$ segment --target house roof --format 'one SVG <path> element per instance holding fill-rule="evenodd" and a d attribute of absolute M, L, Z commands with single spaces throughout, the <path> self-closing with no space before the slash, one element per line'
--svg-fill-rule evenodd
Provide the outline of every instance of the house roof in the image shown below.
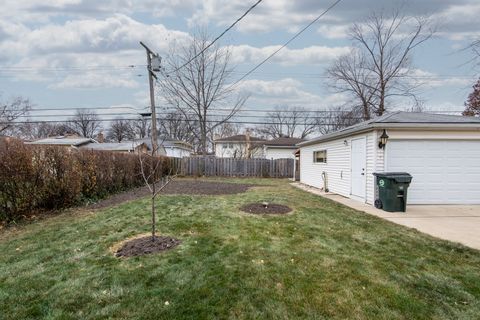
<path fill-rule="evenodd" d="M 27 142 L 27 144 L 46 145 L 51 145 L 72 146 L 80 146 L 89 143 L 96 143 L 95 139 L 80 137 L 55 136 L 57 137 L 52 137 L 36 140 L 31 142 Z"/>
<path fill-rule="evenodd" d="M 476 117 L 472 117 L 440 114 L 434 114 L 415 112 L 410 112 L 396 111 L 398 112 L 389 113 L 374 119 L 368 120 L 332 133 L 327 134 L 298 144 L 298 146 L 304 146 L 340 138 L 370 130 L 374 128 L 410 128 L 414 129 L 429 128 L 439 128 L 443 129 L 452 128 L 480 128 L 480 118 Z"/>
<path fill-rule="evenodd" d="M 297 144 L 306 141 L 306 139 L 287 137 L 282 137 L 274 139 L 268 141 L 264 143 L 265 146 L 270 147 L 288 147 L 295 148 Z"/>
<path fill-rule="evenodd" d="M 164 147 L 175 147 L 180 148 L 191 151 L 192 149 L 192 145 L 184 141 L 173 139 L 172 138 L 158 137 L 158 143 L 162 145 Z M 150 150 L 151 148 L 151 138 L 145 138 L 143 139 L 137 140 L 137 141 L 145 143 Z"/>
<path fill-rule="evenodd" d="M 143 143 L 128 141 L 129 142 L 111 143 L 100 143 L 90 144 L 83 146 L 82 145 L 82 149 L 87 149 L 105 151 L 133 151 L 139 146 L 143 144 Z"/>
<path fill-rule="evenodd" d="M 223 138 L 215 139 L 215 142 L 247 142 L 246 135 L 235 135 L 233 136 Z M 260 138 L 252 136 L 250 136 L 250 141 L 253 142 L 263 142 L 267 140 Z"/>

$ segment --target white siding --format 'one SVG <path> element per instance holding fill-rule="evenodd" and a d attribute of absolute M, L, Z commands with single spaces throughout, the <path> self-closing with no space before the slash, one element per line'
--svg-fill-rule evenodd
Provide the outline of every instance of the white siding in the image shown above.
<path fill-rule="evenodd" d="M 168 146 L 163 148 L 165 148 L 166 155 L 170 157 L 178 157 L 176 158 L 189 157 L 191 154 L 191 152 L 185 149 L 176 147 L 170 147 Z"/>
<path fill-rule="evenodd" d="M 319 188 L 324 188 L 324 183 L 322 177 L 322 173 L 324 170 L 327 174 L 328 187 L 330 191 L 348 197 L 350 193 L 350 145 L 346 146 L 344 144 L 343 139 L 312 145 L 300 148 L 300 181 L 305 184 Z M 327 163 L 313 163 L 313 151 L 327 150 Z"/>
<path fill-rule="evenodd" d="M 378 139 L 384 130 L 373 130 L 367 133 L 302 147 L 300 151 L 300 182 L 319 188 L 323 188 L 322 172 L 326 171 L 328 180 L 328 187 L 330 191 L 350 198 L 351 188 L 351 140 L 361 137 L 366 137 L 366 158 L 366 203 L 373 204 L 376 197 L 376 184 L 373 172 L 384 172 L 386 169 L 386 164 L 387 160 L 392 161 L 384 149 L 378 148 Z M 387 134 L 390 136 L 387 145 L 396 141 L 418 140 L 443 141 L 465 141 L 480 140 L 480 131 L 466 130 L 413 130 L 387 129 Z M 322 164 L 313 163 L 313 152 L 318 150 L 327 150 L 327 164 Z M 423 159 L 422 162 L 428 162 L 428 159 Z M 348 145 L 343 144 L 346 139 Z"/>
<path fill-rule="evenodd" d="M 366 165 L 366 202 L 370 204 L 374 204 L 375 194 L 375 178 L 373 174 L 376 170 L 376 161 L 375 161 L 377 154 L 378 147 L 376 141 L 376 133 L 373 131 L 365 135 L 367 139 L 367 144 L 366 148 L 367 148 L 366 154 L 367 158 Z"/>
<path fill-rule="evenodd" d="M 242 158 L 246 157 L 247 153 L 246 146 L 247 146 L 245 142 L 217 142 L 215 145 L 215 156 L 219 158 Z M 264 158 L 263 147 L 258 147 L 251 150 L 250 149 L 250 153 L 252 158 Z"/>
<path fill-rule="evenodd" d="M 366 176 L 367 174 L 366 203 L 373 203 L 374 197 L 374 181 L 372 173 L 375 171 L 375 135 L 373 131 L 366 133 L 308 146 L 302 147 L 300 151 L 300 182 L 319 188 L 323 188 L 322 171 L 327 172 L 328 187 L 330 192 L 336 193 L 346 197 L 350 197 L 351 191 L 351 140 L 366 136 L 367 144 L 366 150 L 367 158 Z M 313 163 L 313 152 L 320 150 L 327 150 L 327 163 Z M 343 142 L 347 140 L 347 145 Z"/>
<path fill-rule="evenodd" d="M 294 159 L 294 154 L 295 149 L 289 148 L 272 148 L 266 147 L 265 150 L 265 158 L 268 159 L 280 159 L 289 158 Z"/>

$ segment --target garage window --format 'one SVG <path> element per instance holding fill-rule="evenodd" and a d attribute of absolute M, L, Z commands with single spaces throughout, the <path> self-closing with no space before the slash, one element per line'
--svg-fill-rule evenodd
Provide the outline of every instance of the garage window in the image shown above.
<path fill-rule="evenodd" d="M 313 162 L 316 163 L 326 163 L 327 161 L 327 151 L 325 150 L 320 150 L 318 151 L 314 151 L 313 154 Z"/>

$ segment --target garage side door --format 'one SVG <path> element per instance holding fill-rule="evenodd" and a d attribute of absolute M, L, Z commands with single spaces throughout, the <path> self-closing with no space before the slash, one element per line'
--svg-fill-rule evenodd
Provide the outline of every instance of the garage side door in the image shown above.
<path fill-rule="evenodd" d="M 402 140 L 400 141 L 388 141 L 386 151 L 386 171 L 404 171 L 412 174 L 413 180 L 409 190 L 408 203 L 413 204 L 480 204 L 480 141 L 451 140 L 447 141 L 428 141 Z"/>

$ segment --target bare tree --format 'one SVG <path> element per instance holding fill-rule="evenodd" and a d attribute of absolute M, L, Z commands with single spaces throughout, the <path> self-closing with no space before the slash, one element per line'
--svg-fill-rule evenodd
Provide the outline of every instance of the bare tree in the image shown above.
<path fill-rule="evenodd" d="M 177 176 L 176 172 L 176 168 L 174 168 L 167 157 L 161 157 L 156 155 L 157 153 L 154 147 L 148 154 L 140 151 L 138 153 L 138 157 L 140 164 L 140 173 L 150 193 L 151 199 L 151 222 L 152 220 L 151 229 L 152 241 L 155 241 L 156 237 L 156 198 L 167 185 Z M 162 145 L 164 141 L 158 141 L 158 145 Z M 151 146 L 155 146 L 152 138 Z"/>
<path fill-rule="evenodd" d="M 15 126 L 14 130 L 19 137 L 26 139 L 38 139 L 61 135 L 68 133 L 68 126 L 64 123 L 54 123 L 41 122 L 37 123 L 27 123 Z"/>
<path fill-rule="evenodd" d="M 312 118 L 312 113 L 301 107 L 276 107 L 274 112 L 268 113 L 268 122 L 256 130 L 271 138 L 290 137 L 306 138 L 307 136 L 315 131 L 317 125 L 314 118 Z"/>
<path fill-rule="evenodd" d="M 92 138 L 98 134 L 102 127 L 98 116 L 96 112 L 83 109 L 77 109 L 76 113 L 74 117 L 70 119 L 69 124 L 69 128 L 75 133 L 83 137 Z"/>
<path fill-rule="evenodd" d="M 356 124 L 362 121 L 362 113 L 361 109 L 357 108 L 352 109 L 344 107 L 332 107 L 329 111 L 325 112 L 319 112 L 315 118 L 316 124 L 316 128 L 320 134 L 326 134 L 337 131 Z"/>
<path fill-rule="evenodd" d="M 134 135 L 136 138 L 143 139 L 149 136 L 150 135 L 151 125 L 151 120 L 145 117 L 139 117 L 138 119 L 134 120 L 133 119 L 132 128 L 134 132 Z"/>
<path fill-rule="evenodd" d="M 469 49 L 470 49 L 473 55 L 473 56 L 470 62 L 472 62 L 476 68 L 477 67 L 480 66 L 480 39 L 478 39 L 474 41 L 466 48 Z"/>
<path fill-rule="evenodd" d="M 163 137 L 167 137 L 178 140 L 190 143 L 192 144 L 194 142 L 196 134 L 195 134 L 199 129 L 194 127 L 195 120 L 192 124 L 188 124 L 189 120 L 185 118 L 184 114 L 177 110 L 168 113 L 158 120 L 159 128 L 159 134 Z"/>
<path fill-rule="evenodd" d="M 417 93 L 420 83 L 415 81 L 412 75 L 412 52 L 419 46 L 431 38 L 435 31 L 429 19 L 422 17 L 411 17 L 401 14 L 399 9 L 387 16 L 382 12 L 373 13 L 365 22 L 354 24 L 350 31 L 354 47 L 353 51 L 347 55 L 339 58 L 328 71 L 328 75 L 334 80 L 331 86 L 336 92 L 346 92 L 351 94 L 355 101 L 353 108 L 361 108 L 364 120 L 368 120 L 373 115 L 380 116 L 385 112 L 387 103 L 396 98 L 407 98 L 416 101 Z"/>
<path fill-rule="evenodd" d="M 199 141 L 201 151 L 205 157 L 208 151 L 208 137 L 212 130 L 232 118 L 247 100 L 247 96 L 239 95 L 235 97 L 233 89 L 227 82 L 231 75 L 231 68 L 229 67 L 230 55 L 228 48 L 214 45 L 207 47 L 211 42 L 205 33 L 197 33 L 190 43 L 173 51 L 166 60 L 167 76 L 164 76 L 160 82 L 163 94 L 168 103 L 179 110 L 187 119 L 193 119 L 198 127 L 198 132 L 193 131 Z M 229 110 L 219 117 L 218 111 L 211 110 L 216 107 L 222 107 Z M 189 126 L 194 123 L 186 121 Z M 212 117 L 212 112 L 218 113 Z"/>
<path fill-rule="evenodd" d="M 120 118 L 116 118 L 118 119 L 113 120 L 108 131 L 107 138 L 116 142 L 121 142 L 125 140 L 130 140 L 135 138 L 135 133 L 132 121 Z"/>
<path fill-rule="evenodd" d="M 371 112 L 376 103 L 376 99 L 377 85 L 371 80 L 375 78 L 372 71 L 368 66 L 367 60 L 364 54 L 357 49 L 352 49 L 349 54 L 339 57 L 330 67 L 327 71 L 328 76 L 333 80 L 329 82 L 329 86 L 337 93 L 346 93 L 352 98 L 351 109 L 361 110 L 364 120 L 369 120 L 371 117 Z"/>
<path fill-rule="evenodd" d="M 14 121 L 19 118 L 28 114 L 29 110 L 31 110 L 31 104 L 29 99 L 21 97 L 16 97 L 6 102 L 0 102 L 0 134 L 3 134 L 14 126 Z"/>

